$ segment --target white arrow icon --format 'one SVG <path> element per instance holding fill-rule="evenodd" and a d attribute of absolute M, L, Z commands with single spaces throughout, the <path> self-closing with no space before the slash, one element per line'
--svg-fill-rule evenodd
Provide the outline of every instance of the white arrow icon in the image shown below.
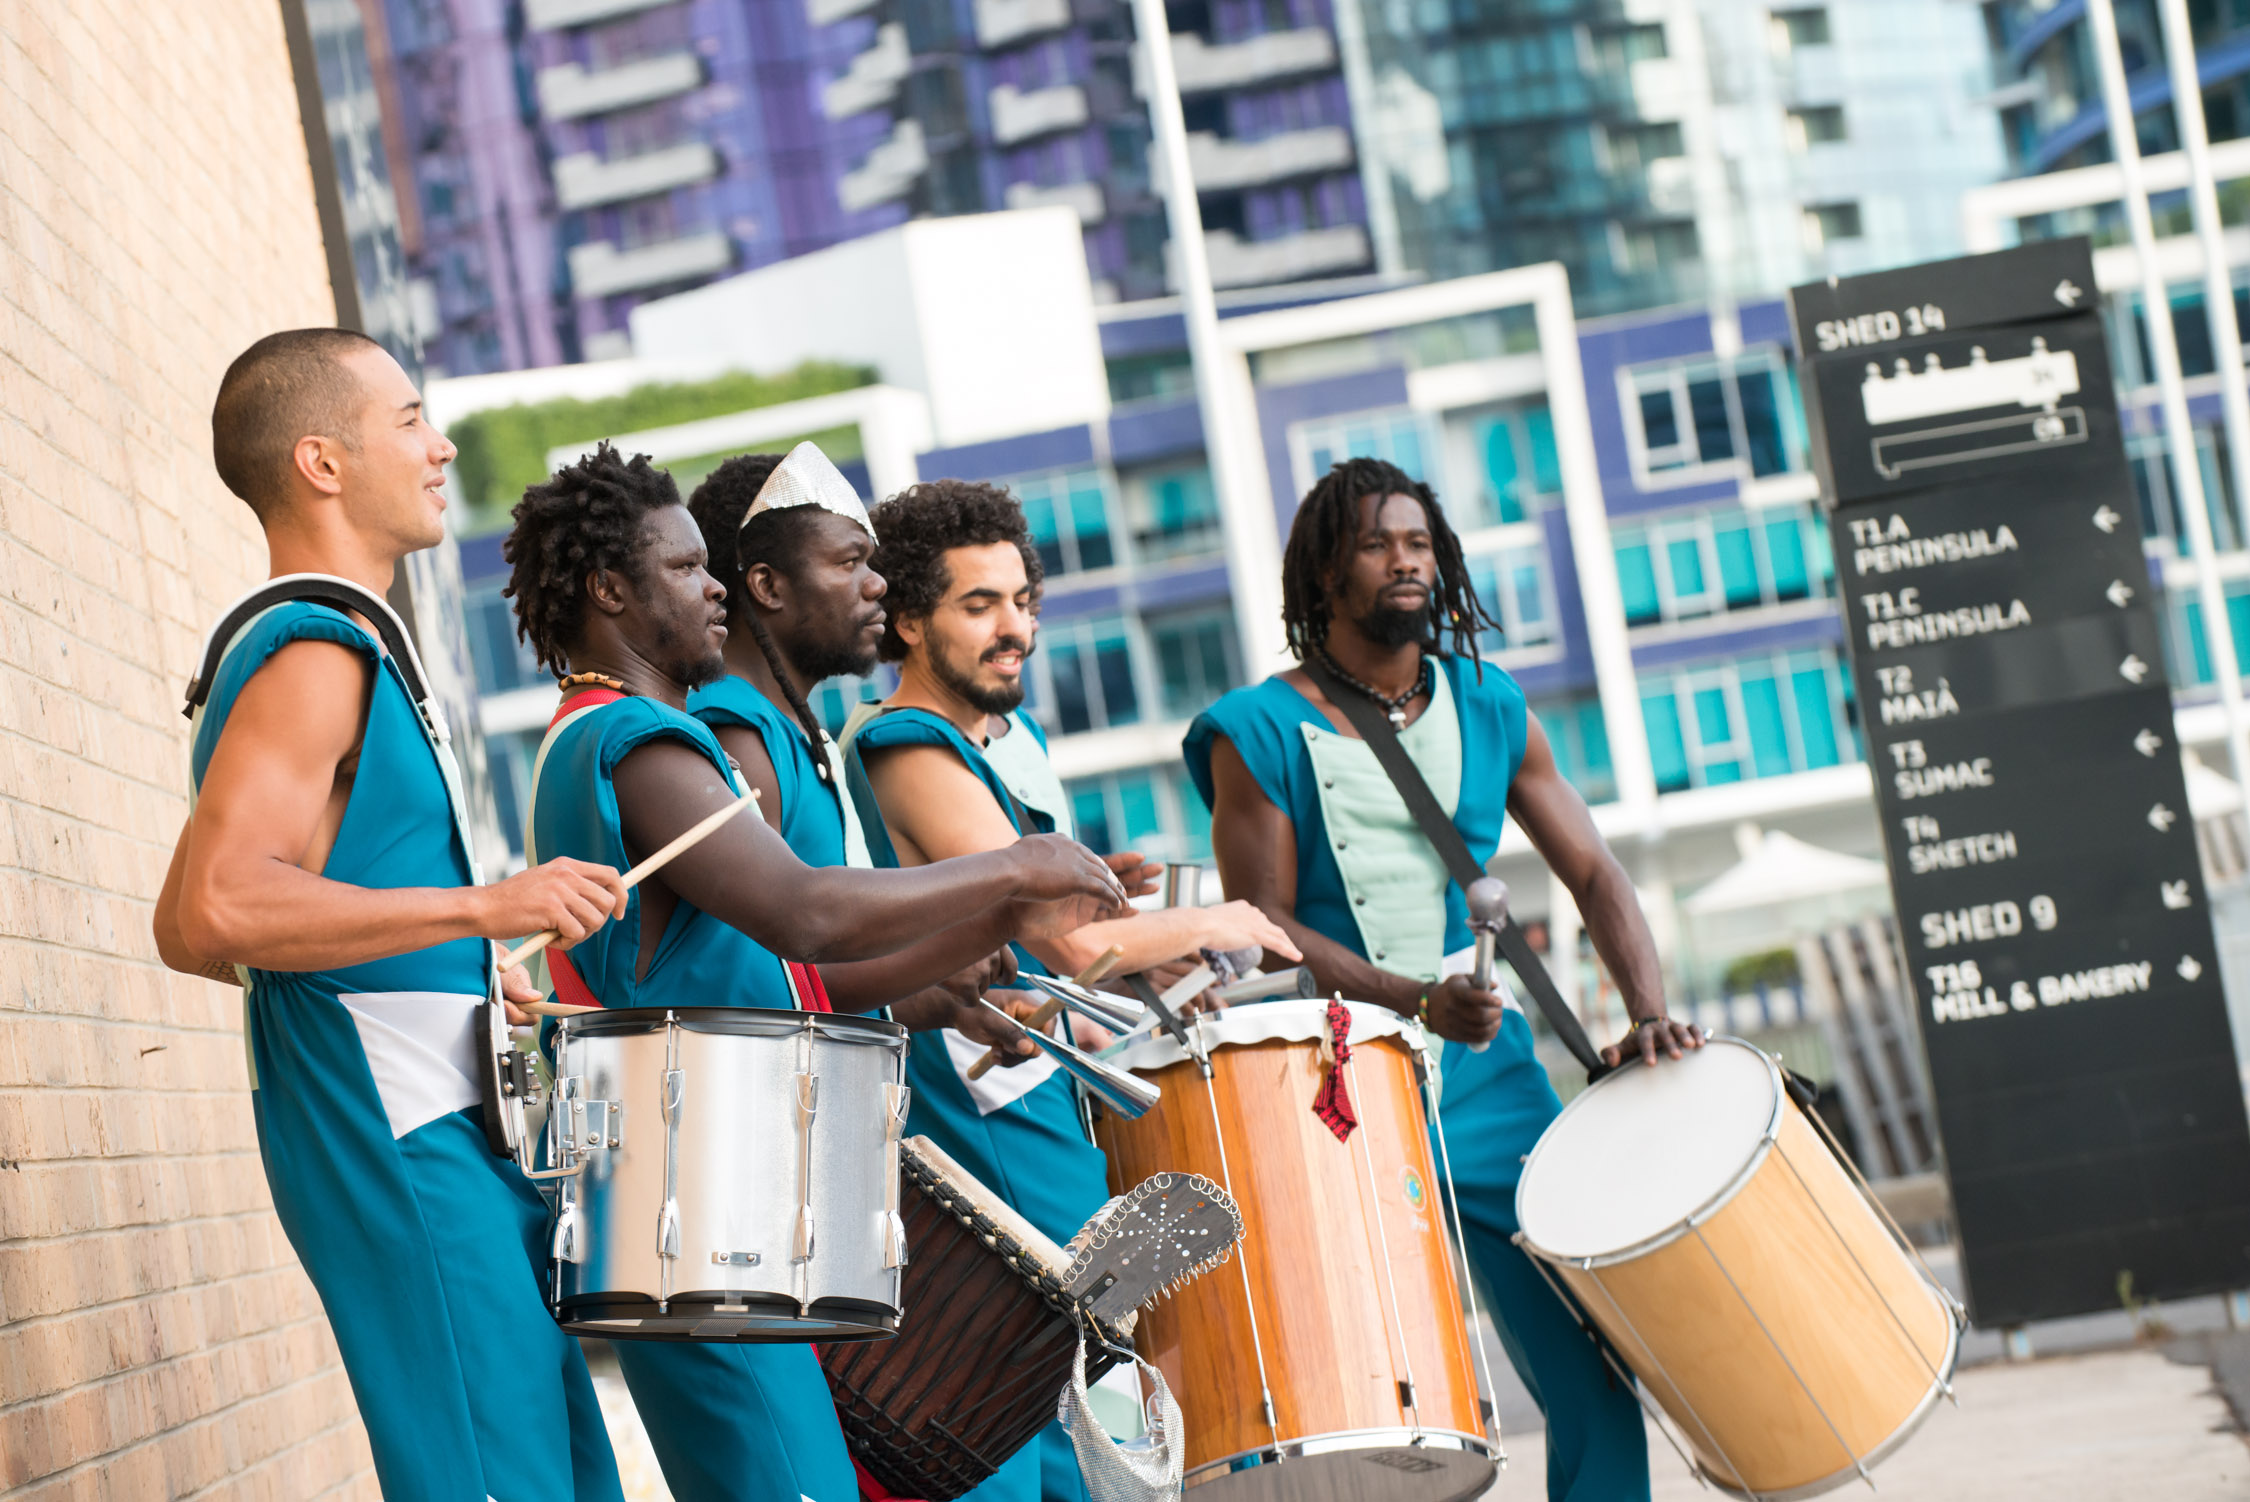
<path fill-rule="evenodd" d="M 2112 533 L 2122 518 L 2116 511 L 2104 504 L 2093 515 L 2094 524 L 2106 533 Z"/>
<path fill-rule="evenodd" d="M 2153 758 L 2164 743 L 2161 737 L 2149 730 L 2144 728 L 2137 733 L 2132 742 L 2135 749 L 2145 757 Z"/>
<path fill-rule="evenodd" d="M 2191 982 L 2199 978 L 2203 969 L 2199 962 L 2191 955 L 2183 955 L 2176 968 L 2177 972 L 2182 978 Z"/>
<path fill-rule="evenodd" d="M 2074 308 L 2078 300 L 2083 294 L 2082 290 L 2067 278 L 2058 283 L 2053 294 L 2056 300 L 2067 308 Z"/>
<path fill-rule="evenodd" d="M 2121 580 L 2114 580 L 2104 593 L 2113 605 L 2121 609 L 2126 607 L 2134 596 L 2135 591 L 2130 587 L 2123 584 Z"/>
<path fill-rule="evenodd" d="M 2146 817 L 2149 824 L 2160 832 L 2167 832 L 2178 817 L 2161 802 L 2152 807 Z"/>
<path fill-rule="evenodd" d="M 2175 881 L 2164 881 L 2160 883 L 2160 894 L 2165 908 L 2175 910 L 2191 907 L 2192 902 L 2188 892 L 2188 882 L 2183 879 Z"/>
<path fill-rule="evenodd" d="M 2123 677 L 2137 685 L 2143 681 L 2150 670 L 2147 664 L 2133 654 L 2129 654 L 2119 666 L 2118 670 Z"/>

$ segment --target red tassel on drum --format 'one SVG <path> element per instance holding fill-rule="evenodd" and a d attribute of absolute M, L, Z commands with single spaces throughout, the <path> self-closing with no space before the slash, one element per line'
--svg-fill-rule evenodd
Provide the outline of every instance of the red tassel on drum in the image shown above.
<path fill-rule="evenodd" d="M 1348 1095 L 1344 1072 L 1351 1055 L 1349 1036 L 1351 1021 L 1349 1012 L 1340 999 L 1331 999 L 1325 1012 L 1329 1031 L 1329 1047 L 1323 1051 L 1331 1055 L 1330 1067 L 1311 1108 L 1341 1141 L 1346 1141 L 1359 1122 Z"/>

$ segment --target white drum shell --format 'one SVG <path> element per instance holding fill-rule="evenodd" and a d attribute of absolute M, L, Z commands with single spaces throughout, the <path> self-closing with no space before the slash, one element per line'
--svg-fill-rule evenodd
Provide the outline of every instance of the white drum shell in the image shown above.
<path fill-rule="evenodd" d="M 747 1008 L 616 1011 L 564 1020 L 555 1037 L 555 1100 L 549 1134 L 550 1162 L 561 1156 L 563 1124 L 577 1102 L 607 1102 L 615 1145 L 583 1152 L 584 1171 L 561 1181 L 554 1301 L 565 1323 L 585 1304 L 639 1300 L 701 1307 L 714 1317 L 697 1338 L 838 1339 L 809 1306 L 842 1299 L 898 1314 L 897 1133 L 905 1108 L 903 1030 L 863 1018 Z M 779 1317 L 784 1305 L 809 1327 L 794 1334 L 726 1327 L 728 1306 L 747 1304 Z M 676 1257 L 661 1256 L 669 1154 L 675 1153 Z M 666 1074 L 676 1068 L 680 1079 L 676 1132 L 665 1113 Z M 801 1154 L 809 1151 L 810 1246 L 800 1242 L 807 1197 Z M 813 1080 L 810 1119 L 800 1124 L 800 1076 Z M 610 1319 L 599 1333 L 630 1337 L 639 1332 Z"/>

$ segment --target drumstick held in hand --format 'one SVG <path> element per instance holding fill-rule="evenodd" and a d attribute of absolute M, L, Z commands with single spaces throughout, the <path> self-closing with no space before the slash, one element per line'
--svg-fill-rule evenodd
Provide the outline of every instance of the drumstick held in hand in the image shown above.
<path fill-rule="evenodd" d="M 628 890 L 713 832 L 737 814 L 760 800 L 760 790 L 751 787 L 741 798 L 706 817 L 625 873 L 621 883 Z M 560 935 L 551 929 L 541 932 L 501 957 L 498 968 L 505 971 L 544 949 Z M 563 1015 L 558 1012 L 539 1015 Z"/>
<path fill-rule="evenodd" d="M 1090 987 L 1106 977 L 1123 957 L 1123 949 L 1112 945 L 1073 978 L 1075 984 Z M 1044 1028 L 1063 1010 L 1061 1000 L 1051 998 L 1042 1004 L 1029 1020 L 1021 1024 L 1028 1029 Z M 966 1074 L 969 1081 L 977 1081 L 1004 1060 L 1000 1051 L 996 1046 L 974 1063 Z"/>

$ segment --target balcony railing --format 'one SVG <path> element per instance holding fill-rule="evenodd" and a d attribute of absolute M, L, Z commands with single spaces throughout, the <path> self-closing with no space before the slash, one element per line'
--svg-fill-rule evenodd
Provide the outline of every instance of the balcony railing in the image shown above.
<path fill-rule="evenodd" d="M 1298 74 L 1326 71 L 1338 65 L 1334 37 L 1324 28 L 1308 27 L 1259 35 L 1237 42 L 1213 46 L 1196 33 L 1183 33 L 1174 38 L 1173 51 L 1179 90 L 1184 95 L 1238 88 Z"/>
<path fill-rule="evenodd" d="M 1003 84 L 992 89 L 988 98 L 993 135 L 1000 144 L 1011 144 L 1085 124 L 1091 116 L 1085 91 L 1077 85 L 1059 85 L 1022 92 L 1011 85 Z"/>
<path fill-rule="evenodd" d="M 640 291 L 714 275 L 730 268 L 735 257 L 731 240 L 723 232 L 714 231 L 622 250 L 611 242 L 592 242 L 571 248 L 567 258 L 575 297 L 590 298 Z"/>
<path fill-rule="evenodd" d="M 695 54 L 685 50 L 654 56 L 593 72 L 574 62 L 540 70 L 536 85 L 542 116 L 551 121 L 579 119 L 653 103 L 693 90 L 703 82 L 703 64 Z"/>
<path fill-rule="evenodd" d="M 1033 35 L 1060 30 L 1068 26 L 1071 19 L 1068 0 L 975 0 L 974 11 L 977 41 L 984 48 L 999 47 Z"/>
<path fill-rule="evenodd" d="M 929 158 L 920 122 L 910 119 L 900 121 L 887 139 L 872 150 L 860 165 L 838 180 L 838 199 L 846 212 L 858 212 L 905 196 L 928 168 Z"/>
<path fill-rule="evenodd" d="M 1367 232 L 1359 225 L 1340 225 L 1257 242 L 1244 241 L 1224 230 L 1206 234 L 1206 249 L 1213 285 L 1223 288 L 1283 282 L 1362 269 L 1372 258 Z"/>
<path fill-rule="evenodd" d="M 1207 192 L 1246 188 L 1349 167 L 1355 157 L 1350 132 L 1342 126 L 1321 126 L 1286 132 L 1255 141 L 1237 141 L 1202 132 L 1187 137 L 1191 170 L 1197 189 Z"/>
<path fill-rule="evenodd" d="M 1012 210 L 1061 205 L 1075 210 L 1081 222 L 1088 225 L 1101 222 L 1106 216 L 1107 209 L 1104 191 L 1098 182 L 1085 181 L 1055 186 L 1041 186 L 1029 183 L 1010 184 L 1005 193 L 1006 207 Z"/>
<path fill-rule="evenodd" d="M 841 120 L 888 104 L 911 69 L 912 59 L 904 23 L 892 22 L 879 27 L 873 45 L 853 58 L 846 72 L 822 88 L 822 109 L 830 120 Z"/>
<path fill-rule="evenodd" d="M 605 161 L 591 153 L 577 153 L 556 158 L 553 164 L 553 177 L 558 203 L 564 210 L 577 210 L 652 196 L 717 177 L 721 165 L 717 152 L 707 143 L 692 142 L 613 161 Z"/>
<path fill-rule="evenodd" d="M 525 0 L 524 10 L 527 27 L 533 31 L 550 31 L 582 26 L 615 19 L 674 3 L 678 0 Z"/>

